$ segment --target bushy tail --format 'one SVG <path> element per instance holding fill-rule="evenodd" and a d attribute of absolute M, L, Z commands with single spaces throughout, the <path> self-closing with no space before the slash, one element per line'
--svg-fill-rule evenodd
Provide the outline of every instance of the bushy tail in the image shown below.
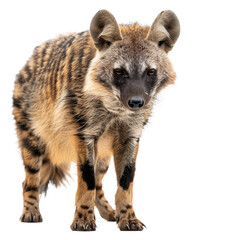
<path fill-rule="evenodd" d="M 52 164 L 49 160 L 44 160 L 40 171 L 40 193 L 45 193 L 46 196 L 48 188 L 49 181 L 57 187 L 65 183 L 63 182 L 67 180 L 67 176 L 70 176 L 69 171 L 70 166 L 66 165 L 60 166 L 56 166 Z"/>

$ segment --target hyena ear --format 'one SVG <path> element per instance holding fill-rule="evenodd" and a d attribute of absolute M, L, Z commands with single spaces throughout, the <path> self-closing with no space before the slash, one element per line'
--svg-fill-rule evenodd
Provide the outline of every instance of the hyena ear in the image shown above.
<path fill-rule="evenodd" d="M 116 21 L 116 20 L 112 14 L 106 10 L 99 10 L 93 18 L 90 25 L 90 33 L 96 47 L 99 51 L 111 45 L 114 41 L 118 41 L 123 39 L 122 38 L 121 33 L 117 22 Z"/>
<path fill-rule="evenodd" d="M 147 40 L 149 40 L 157 43 L 159 47 L 164 49 L 167 52 L 171 50 L 178 38 L 180 33 L 180 24 L 178 19 L 174 12 L 173 13 L 170 9 L 165 11 L 161 12 L 154 21 L 151 27 L 147 36 Z"/>

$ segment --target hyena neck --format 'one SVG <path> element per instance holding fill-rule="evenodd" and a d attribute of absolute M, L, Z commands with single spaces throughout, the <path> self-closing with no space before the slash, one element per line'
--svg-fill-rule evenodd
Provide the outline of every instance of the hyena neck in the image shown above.
<path fill-rule="evenodd" d="M 79 110 L 85 114 L 86 120 L 85 127 L 81 129 L 86 139 L 98 139 L 106 130 L 110 130 L 113 133 L 119 135 L 123 131 L 125 137 L 127 138 L 131 137 L 136 138 L 140 138 L 141 136 L 142 130 L 146 123 L 150 113 L 148 115 L 142 112 L 136 113 L 138 112 L 133 112 L 130 114 L 125 114 L 122 112 L 118 112 L 118 113 L 110 111 L 105 107 L 103 101 L 96 96 L 92 95 L 84 96 L 84 108 Z"/>

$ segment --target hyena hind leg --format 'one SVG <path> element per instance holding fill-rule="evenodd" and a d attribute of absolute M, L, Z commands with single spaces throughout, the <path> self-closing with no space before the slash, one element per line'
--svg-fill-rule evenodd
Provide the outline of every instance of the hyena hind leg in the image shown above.
<path fill-rule="evenodd" d="M 108 158 L 100 159 L 97 160 L 97 165 L 95 174 L 96 186 L 96 193 L 95 204 L 98 209 L 101 216 L 108 221 L 115 221 L 115 211 L 111 206 L 106 199 L 104 195 L 104 191 L 102 189 L 102 180 L 108 169 L 111 157 Z"/>
<path fill-rule="evenodd" d="M 42 217 L 39 208 L 39 196 L 40 178 L 39 174 L 42 162 L 44 151 L 44 147 L 40 146 L 38 139 L 34 136 L 25 136 L 21 140 L 21 147 L 25 170 L 25 179 L 23 183 L 23 212 L 20 218 L 20 221 L 25 222 L 42 222 Z"/>

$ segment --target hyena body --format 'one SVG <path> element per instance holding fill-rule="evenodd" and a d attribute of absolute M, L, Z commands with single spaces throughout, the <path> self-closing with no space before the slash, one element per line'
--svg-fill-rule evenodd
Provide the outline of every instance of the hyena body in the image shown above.
<path fill-rule="evenodd" d="M 65 179 L 72 161 L 77 162 L 78 178 L 78 185 L 75 202 L 76 208 L 73 222 L 71 226 L 71 230 L 96 230 L 94 207 L 97 207 L 102 217 L 110 221 L 116 220 L 121 230 L 142 230 L 144 225 L 136 218 L 132 204 L 132 191 L 136 159 L 142 130 L 150 115 L 156 94 L 167 85 L 174 83 L 175 75 L 167 54 L 179 36 L 179 23 L 175 14 L 170 11 L 161 12 L 151 27 L 143 27 L 136 24 L 118 26 L 114 17 L 106 9 L 97 13 L 91 22 L 90 31 L 60 36 L 37 47 L 32 56 L 20 72 L 16 80 L 13 101 L 17 132 L 25 168 L 25 179 L 23 183 L 23 200 L 24 204 L 23 213 L 20 220 L 24 222 L 41 222 L 42 218 L 39 209 L 39 193 L 46 191 L 49 181 L 58 186 Z M 112 155 L 114 160 L 117 177 L 118 187 L 115 198 L 116 210 L 111 207 L 105 198 L 102 188 L 102 179 L 107 171 Z"/>

